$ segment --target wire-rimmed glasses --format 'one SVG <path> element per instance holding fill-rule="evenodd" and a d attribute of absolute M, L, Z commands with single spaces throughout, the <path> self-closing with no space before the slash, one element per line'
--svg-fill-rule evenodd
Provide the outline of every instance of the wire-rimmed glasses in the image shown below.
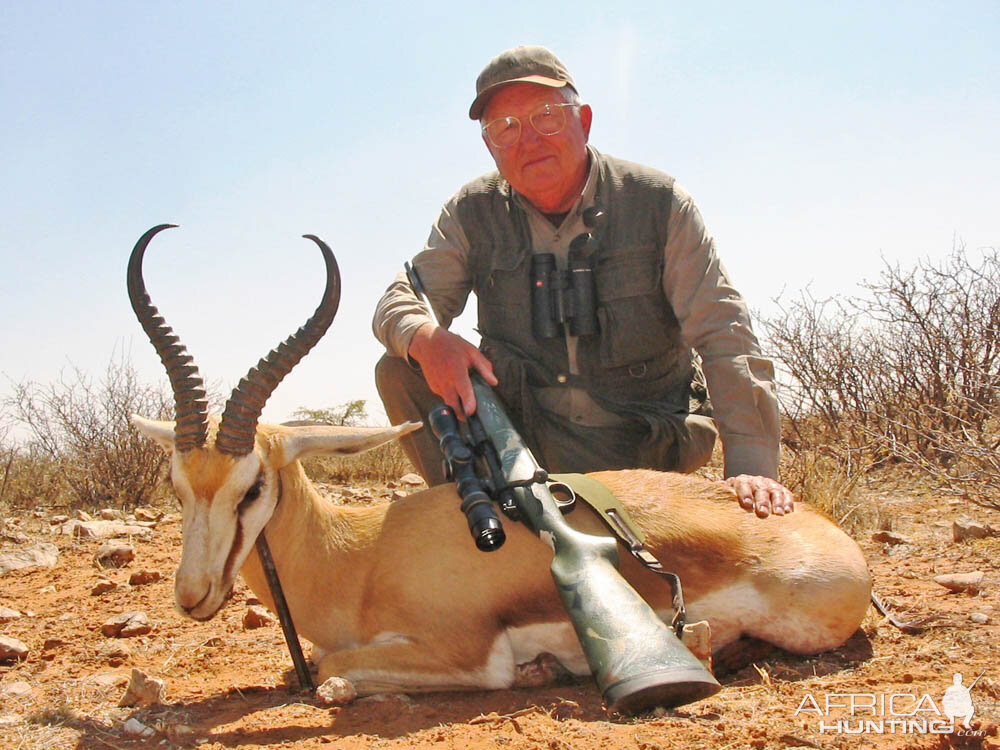
<path fill-rule="evenodd" d="M 528 121 L 537 132 L 544 136 L 554 136 L 563 130 L 566 124 L 565 108 L 580 106 L 573 103 L 549 103 L 540 106 L 528 115 Z M 520 139 L 522 131 L 522 123 L 518 117 L 512 115 L 493 120 L 482 127 L 482 131 L 491 144 L 496 148 L 503 149 L 515 145 Z"/>

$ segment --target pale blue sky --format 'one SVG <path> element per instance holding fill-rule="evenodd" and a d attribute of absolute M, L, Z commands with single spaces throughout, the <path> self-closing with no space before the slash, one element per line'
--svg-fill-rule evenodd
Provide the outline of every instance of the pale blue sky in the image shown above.
<path fill-rule="evenodd" d="M 147 254 L 147 280 L 153 300 L 192 352 L 205 378 L 231 387 L 261 356 L 305 321 L 321 295 L 321 257 L 302 234 L 317 233 L 335 248 L 345 281 L 341 312 L 324 340 L 276 390 L 264 417 L 279 422 L 300 405 L 321 407 L 365 397 L 375 418 L 382 417 L 370 374 L 380 351 L 369 330 L 374 303 L 403 262 L 419 249 L 440 206 L 462 183 L 493 166 L 467 113 L 478 71 L 496 52 L 519 43 L 544 43 L 565 61 L 595 113 L 591 140 L 600 150 L 667 170 L 694 195 L 736 284 L 756 309 L 768 312 L 773 296 L 810 286 L 816 296 L 856 292 L 859 280 L 876 277 L 884 258 L 907 265 L 922 257 L 942 258 L 959 238 L 972 249 L 1000 245 L 1000 51 L 999 2 L 718 2 L 508 3 L 20 2 L 0 1 L 0 317 L 0 372 L 12 379 L 54 380 L 71 363 L 98 374 L 116 347 L 126 347 L 147 380 L 164 380 L 163 370 L 128 307 L 124 279 L 127 254 L 144 229 L 164 221 L 182 225 L 157 237 Z"/>

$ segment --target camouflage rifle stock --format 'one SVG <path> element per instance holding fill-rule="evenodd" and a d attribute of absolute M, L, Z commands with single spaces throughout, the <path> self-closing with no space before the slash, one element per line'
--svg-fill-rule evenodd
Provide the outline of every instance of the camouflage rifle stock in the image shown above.
<path fill-rule="evenodd" d="M 660 705 L 675 706 L 700 700 L 719 691 L 720 685 L 618 571 L 618 546 L 613 538 L 578 532 L 567 523 L 543 480 L 545 475 L 519 435 L 492 389 L 475 374 L 471 375 L 477 404 L 476 412 L 499 455 L 506 483 L 512 486 L 517 509 L 527 526 L 553 549 L 552 576 L 597 683 L 608 706 L 623 713 L 633 713 Z"/>

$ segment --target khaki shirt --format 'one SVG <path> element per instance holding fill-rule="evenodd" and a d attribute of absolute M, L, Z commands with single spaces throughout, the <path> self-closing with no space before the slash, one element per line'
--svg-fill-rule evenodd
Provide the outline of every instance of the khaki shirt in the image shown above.
<path fill-rule="evenodd" d="M 662 288 L 677 317 L 685 343 L 700 354 L 724 450 L 726 475 L 749 474 L 776 477 L 780 429 L 772 364 L 761 356 L 745 302 L 731 284 L 692 198 L 675 183 L 668 228 Z M 443 208 L 422 251 L 413 259 L 440 322 L 445 328 L 463 311 L 473 284 L 468 265 L 469 243 L 455 213 L 456 195 Z M 411 339 L 418 328 L 431 320 L 401 271 L 378 303 L 373 322 L 373 332 L 390 354 L 406 357 Z M 527 215 L 533 252 L 551 252 L 564 265 L 572 239 L 588 230 L 582 219 L 583 211 L 593 204 L 599 178 L 596 159 L 592 157 L 589 175 L 583 193 L 557 228 L 519 193 L 514 196 Z M 541 388 L 535 394 L 541 406 L 581 425 L 612 426 L 622 423 L 622 418 L 603 409 L 582 389 L 569 387 Z M 576 337 L 566 334 L 571 374 L 576 372 Z"/>

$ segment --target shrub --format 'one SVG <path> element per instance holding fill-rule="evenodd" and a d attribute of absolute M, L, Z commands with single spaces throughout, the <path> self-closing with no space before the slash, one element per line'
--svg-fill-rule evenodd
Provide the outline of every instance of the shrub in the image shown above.
<path fill-rule="evenodd" d="M 16 448 L 8 447 L 8 468 L 4 478 L 10 493 L 11 481 L 31 479 L 45 494 L 36 500 L 91 507 L 116 506 L 123 508 L 148 502 L 162 477 L 166 457 L 158 446 L 137 434 L 130 422 L 131 413 L 167 419 L 173 410 L 170 394 L 161 389 L 141 383 L 135 370 L 125 355 L 111 358 L 101 379 L 96 382 L 76 368 L 55 383 L 45 385 L 30 381 L 13 384 L 13 394 L 4 401 L 11 420 L 29 433 L 28 442 Z M 21 488 L 11 502 L 21 506 L 28 501 Z"/>
<path fill-rule="evenodd" d="M 887 463 L 906 463 L 920 468 L 935 479 L 980 499 L 994 497 L 1000 486 L 1000 465 L 996 453 L 1000 437 L 995 411 L 1000 403 L 1000 258 L 995 250 L 988 251 L 976 262 L 963 247 L 956 247 L 943 262 L 922 261 L 909 271 L 886 263 L 878 282 L 862 284 L 866 297 L 817 301 L 806 292 L 764 323 L 766 340 L 787 382 L 780 399 L 790 425 L 786 438 L 792 450 L 819 450 L 860 471 Z"/>

